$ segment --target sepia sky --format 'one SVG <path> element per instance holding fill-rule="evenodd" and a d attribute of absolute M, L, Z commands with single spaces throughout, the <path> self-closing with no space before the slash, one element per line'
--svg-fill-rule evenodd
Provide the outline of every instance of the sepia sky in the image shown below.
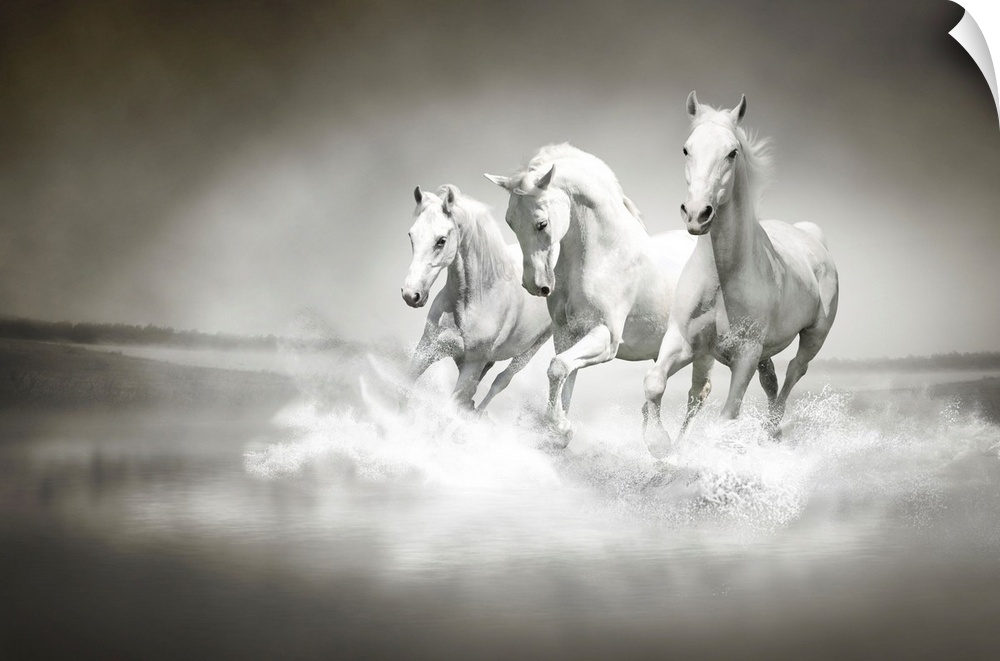
<path fill-rule="evenodd" d="M 841 274 L 841 308 L 823 356 L 859 357 L 1000 349 L 1000 134 L 990 90 L 968 55 L 947 33 L 964 13 L 947 0 L 792 2 L 581 1 L 575 3 L 418 1 L 284 2 L 11 2 L 0 5 L 0 314 L 59 320 L 111 321 L 250 333 L 284 333 L 305 312 L 324 318 L 349 339 L 392 338 L 415 342 L 426 314 L 406 307 L 398 294 L 408 263 L 413 188 L 451 183 L 503 213 L 507 196 L 480 176 L 487 171 L 506 174 L 543 144 L 566 140 L 605 159 L 643 212 L 650 232 L 683 228 L 677 208 L 685 193 L 681 147 L 689 129 L 683 101 L 692 88 L 706 104 L 733 106 L 744 92 L 750 101 L 746 124 L 773 138 L 776 174 L 762 205 L 765 217 L 816 222 L 824 229 Z"/>

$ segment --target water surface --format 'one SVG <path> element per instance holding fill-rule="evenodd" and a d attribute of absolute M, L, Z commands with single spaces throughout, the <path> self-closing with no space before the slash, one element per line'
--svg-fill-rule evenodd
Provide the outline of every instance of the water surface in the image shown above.
<path fill-rule="evenodd" d="M 624 392 L 597 405 L 585 393 L 574 412 L 579 431 L 567 450 L 551 450 L 536 422 L 540 410 L 531 380 L 513 388 L 488 421 L 463 421 L 441 412 L 447 376 L 430 376 L 411 420 L 397 415 L 382 387 L 368 382 L 365 408 L 302 398 L 270 420 L 216 420 L 161 414 L 8 414 L 0 422 L 0 648 L 3 658 L 68 656 L 133 657 L 662 658 L 992 658 L 1000 642 L 1000 429 L 954 401 L 930 398 L 925 392 L 804 390 L 789 411 L 780 444 L 764 435 L 753 398 L 739 422 L 722 425 L 709 407 L 668 466 L 650 458 L 643 445 L 634 393 Z M 668 396 L 668 427 L 675 430 L 683 400 Z"/>

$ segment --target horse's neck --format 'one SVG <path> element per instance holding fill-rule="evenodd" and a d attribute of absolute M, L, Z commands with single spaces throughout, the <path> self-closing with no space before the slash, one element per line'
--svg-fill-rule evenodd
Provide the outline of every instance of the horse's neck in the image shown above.
<path fill-rule="evenodd" d="M 470 273 L 468 266 L 468 260 L 465 259 L 460 248 L 455 257 L 449 266 L 447 272 L 447 278 L 445 287 L 449 294 L 451 299 L 457 303 L 463 303 L 467 302 L 471 285 L 475 280 L 474 274 Z"/>
<path fill-rule="evenodd" d="M 725 287 L 727 282 L 731 282 L 737 279 L 744 280 L 756 267 L 767 238 L 755 215 L 745 168 L 741 167 L 736 174 L 737 178 L 731 200 L 719 209 L 711 233 L 712 237 L 711 244 L 721 284 Z"/>
<path fill-rule="evenodd" d="M 498 278 L 492 269 L 482 269 L 483 261 L 489 256 L 479 254 L 479 249 L 490 250 L 496 247 L 485 241 L 479 247 L 471 238 L 472 229 L 462 232 L 461 240 L 455 258 L 449 266 L 446 287 L 451 291 L 452 299 L 463 306 L 478 299 L 484 294 L 492 289 Z M 505 246 L 501 245 L 504 249 L 504 253 L 495 258 L 506 259 Z M 477 222 L 470 219 L 468 223 Z"/>
<path fill-rule="evenodd" d="M 557 268 L 561 264 L 576 269 L 583 268 L 585 262 L 611 257 L 615 259 L 632 260 L 637 251 L 636 230 L 642 229 L 637 221 L 628 211 L 624 204 L 616 204 L 613 200 L 591 207 L 586 205 L 574 203 L 571 209 L 570 229 L 562 240 L 562 248 Z"/>

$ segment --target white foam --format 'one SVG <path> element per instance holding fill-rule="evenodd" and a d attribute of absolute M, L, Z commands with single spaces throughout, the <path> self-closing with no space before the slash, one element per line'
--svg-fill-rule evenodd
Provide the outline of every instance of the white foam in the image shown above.
<path fill-rule="evenodd" d="M 970 460 L 997 459 L 998 428 L 952 403 L 934 400 L 920 393 L 875 396 L 876 405 L 866 405 L 855 395 L 830 391 L 801 397 L 789 407 L 780 442 L 773 441 L 765 431 L 762 412 L 747 404 L 739 420 L 721 423 L 716 402 L 697 417 L 688 435 L 677 447 L 677 466 L 664 466 L 649 455 L 642 440 L 638 407 L 612 406 L 588 412 L 568 449 L 553 451 L 536 409 L 524 404 L 490 421 L 465 419 L 450 409 L 443 380 L 416 394 L 414 419 L 399 415 L 370 388 L 363 410 L 334 409 L 305 401 L 282 412 L 275 421 L 288 432 L 283 442 L 245 454 L 247 472 L 262 479 L 293 479 L 298 475 L 326 471 L 330 481 L 346 485 L 358 483 L 413 487 L 461 498 L 477 492 L 481 507 L 493 517 L 544 509 L 550 519 L 588 512 L 592 520 L 689 527 L 709 522 L 747 531 L 771 531 L 796 523 L 807 509 L 835 509 L 862 502 L 883 510 L 912 509 L 914 522 L 934 517 L 957 464 Z M 667 427 L 677 429 L 681 413 L 678 409 Z"/>

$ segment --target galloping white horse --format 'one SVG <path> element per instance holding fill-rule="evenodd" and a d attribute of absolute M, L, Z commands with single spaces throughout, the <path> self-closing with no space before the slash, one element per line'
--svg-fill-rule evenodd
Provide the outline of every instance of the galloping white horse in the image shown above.
<path fill-rule="evenodd" d="M 647 443 L 655 456 L 666 452 L 670 441 L 660 421 L 660 405 L 667 377 L 686 364 L 708 354 L 732 368 L 732 383 L 721 415 L 724 419 L 737 417 L 746 390 L 756 368 L 769 402 L 769 421 L 775 434 L 789 394 L 823 344 L 835 318 L 838 302 L 838 274 L 819 227 L 811 223 L 788 224 L 774 220 L 758 221 L 751 184 L 762 175 L 768 161 L 761 142 L 750 138 L 740 126 L 747 108 L 745 95 L 734 110 L 716 110 L 699 103 L 693 91 L 686 102 L 693 128 L 682 152 L 686 155 L 687 198 L 680 208 L 690 234 L 698 236 L 696 250 L 681 276 L 670 321 L 656 363 L 644 379 L 647 401 L 643 409 Z M 780 394 L 772 358 L 799 336 L 798 352 L 789 364 Z"/>
<path fill-rule="evenodd" d="M 511 177 L 485 176 L 511 193 L 506 220 L 516 234 L 524 255 L 523 286 L 529 292 L 546 298 L 552 322 L 556 353 L 549 366 L 548 419 L 567 444 L 572 430 L 567 415 L 577 369 L 619 358 L 632 361 L 654 359 L 667 326 L 674 290 L 682 268 L 694 249 L 695 240 L 678 230 L 651 238 L 642 224 L 637 209 L 625 195 L 615 175 L 602 160 L 567 144 L 543 146 L 522 171 Z M 708 373 L 712 360 L 702 361 L 691 389 L 700 397 L 708 393 Z"/>
<path fill-rule="evenodd" d="M 446 184 L 435 194 L 415 189 L 416 219 L 409 232 L 413 251 L 413 258 L 401 292 L 406 303 L 416 309 L 426 304 L 429 290 L 442 270 L 448 269 L 447 283 L 431 305 L 423 334 L 412 357 L 408 375 L 411 385 L 432 363 L 445 358 L 452 358 L 460 370 L 452 398 L 460 409 L 474 409 L 473 397 L 480 382 L 495 362 L 512 359 L 510 364 L 496 378 L 478 408 L 482 411 L 498 393 L 503 390 L 551 335 L 551 324 L 544 303 L 525 294 L 519 285 L 520 253 L 516 244 L 507 246 L 486 206 L 460 193 L 456 187 Z"/>

